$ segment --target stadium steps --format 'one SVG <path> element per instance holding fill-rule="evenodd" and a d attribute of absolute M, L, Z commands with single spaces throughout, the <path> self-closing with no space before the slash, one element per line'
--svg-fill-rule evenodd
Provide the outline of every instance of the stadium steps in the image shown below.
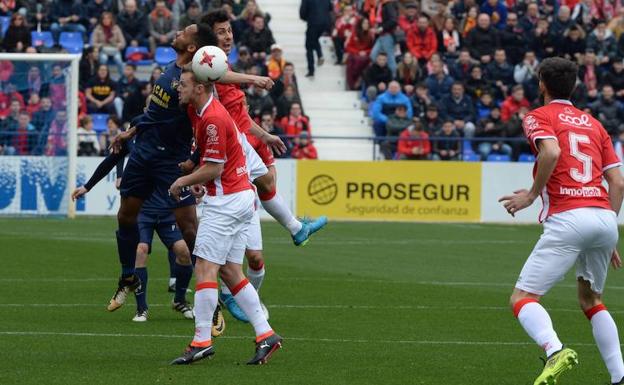
<path fill-rule="evenodd" d="M 346 91 L 345 80 L 345 67 L 333 65 L 335 58 L 330 38 L 322 38 L 322 46 L 325 59 L 325 65 L 316 69 L 316 77 L 312 80 L 305 78 L 307 67 L 305 52 L 305 36 L 306 24 L 299 19 L 299 10 L 300 0 L 260 0 L 259 4 L 262 10 L 271 14 L 270 26 L 276 41 L 284 50 L 285 59 L 295 64 L 297 77 L 305 112 L 309 116 L 313 137 L 335 136 L 342 138 L 372 136 L 372 130 L 364 113 L 360 108 L 359 92 Z M 321 160 L 373 160 L 373 150 L 371 142 L 363 140 L 335 139 L 314 139 Z"/>

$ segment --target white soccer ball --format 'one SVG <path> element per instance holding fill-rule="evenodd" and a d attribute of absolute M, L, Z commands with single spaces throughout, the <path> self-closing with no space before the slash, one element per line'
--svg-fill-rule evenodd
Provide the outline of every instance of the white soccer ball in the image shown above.
<path fill-rule="evenodd" d="M 192 70 L 196 78 L 200 81 L 204 82 L 209 81 L 213 82 L 218 80 L 225 74 L 228 69 L 228 62 L 226 53 L 218 47 L 214 46 L 205 46 L 197 50 L 192 61 Z"/>

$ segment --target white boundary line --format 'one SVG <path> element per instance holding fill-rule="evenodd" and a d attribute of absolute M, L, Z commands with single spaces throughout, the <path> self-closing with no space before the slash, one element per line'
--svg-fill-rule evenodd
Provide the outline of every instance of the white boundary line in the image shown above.
<path fill-rule="evenodd" d="M 453 281 L 417 281 L 370 279 L 351 279 L 312 277 L 273 277 L 272 280 L 281 281 L 290 281 L 329 282 L 358 283 L 376 283 L 385 284 L 408 285 L 450 286 L 449 287 L 459 286 L 479 287 L 499 287 L 509 289 L 509 294 L 515 285 L 515 278 L 507 282 L 487 282 Z M 58 282 L 62 283 L 73 282 L 116 282 L 116 278 L 112 276 L 110 278 L 102 277 L 76 278 L 65 278 L 61 277 L 45 278 L 0 278 L 0 283 L 26 282 L 30 283 L 37 282 Z M 575 284 L 557 284 L 555 288 L 576 288 Z M 624 286 L 607 286 L 606 290 L 624 290 Z M 150 281 L 168 281 L 168 278 L 150 278 Z"/>
<path fill-rule="evenodd" d="M 337 339 L 323 338 L 295 337 L 285 336 L 286 341 L 322 342 L 339 343 L 347 343 L 370 344 L 375 343 L 398 344 L 425 345 L 453 345 L 476 346 L 529 346 L 536 344 L 532 342 L 516 342 L 494 341 L 463 341 L 409 340 L 379 340 L 357 339 Z M 79 337 L 100 337 L 141 338 L 188 339 L 191 335 L 147 334 L 129 334 L 115 333 L 59 332 L 23 331 L 0 331 L 0 335 L 13 336 L 56 336 Z M 253 340 L 252 336 L 223 336 L 218 339 L 246 339 Z M 569 343 L 568 346 L 594 346 L 594 343 Z"/>
<path fill-rule="evenodd" d="M 512 312 L 508 307 L 500 306 L 443 306 L 409 305 L 386 306 L 366 305 L 308 305 L 286 304 L 275 304 L 266 306 L 270 309 L 309 309 L 313 310 L 318 309 L 355 310 L 419 310 L 442 311 L 495 311 Z M 0 308 L 27 308 L 31 307 L 44 308 L 78 308 L 82 307 L 89 308 L 103 308 L 105 304 L 66 303 L 0 303 Z M 581 313 L 581 310 L 569 308 L 548 308 L 547 310 L 551 312 L 576 313 Z M 172 306 L 169 304 L 149 304 L 150 307 L 166 308 Z M 613 314 L 624 314 L 624 310 L 610 310 L 608 311 Z"/>

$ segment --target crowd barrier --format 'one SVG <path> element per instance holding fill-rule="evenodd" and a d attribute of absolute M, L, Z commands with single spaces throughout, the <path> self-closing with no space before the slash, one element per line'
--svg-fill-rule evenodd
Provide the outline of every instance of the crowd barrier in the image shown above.
<path fill-rule="evenodd" d="M 277 159 L 278 191 L 297 215 L 314 217 L 325 214 L 332 220 L 363 221 L 454 222 L 536 223 L 542 205 L 540 200 L 512 218 L 498 201 L 500 197 L 521 188 L 529 188 L 532 183 L 532 164 L 507 162 L 448 162 L 414 161 L 343 162 L 333 161 L 300 161 Z M 70 189 L 67 184 L 66 157 L 29 157 L 0 157 L 0 215 L 62 215 L 67 212 L 67 205 Z M 115 186 L 116 175 L 114 170 L 83 199 L 77 203 L 76 215 L 115 215 L 119 207 L 119 193 Z M 80 185 L 92 174 L 102 158 L 96 157 L 78 157 L 77 180 Z M 624 216 L 620 215 L 620 223 L 624 223 Z M 268 215 L 262 211 L 262 217 L 266 219 Z"/>

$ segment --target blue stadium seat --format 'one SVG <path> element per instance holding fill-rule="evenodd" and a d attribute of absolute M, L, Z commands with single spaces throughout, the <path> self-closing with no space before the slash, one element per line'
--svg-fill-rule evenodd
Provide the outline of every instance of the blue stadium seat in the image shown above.
<path fill-rule="evenodd" d="M 510 162 L 511 160 L 510 156 L 506 155 L 494 154 L 490 154 L 489 156 L 488 154 L 487 161 L 490 162 Z"/>
<path fill-rule="evenodd" d="M 462 143 L 462 151 L 464 155 L 470 155 L 474 153 L 473 149 L 472 148 L 472 143 L 470 139 L 464 139 Z"/>
<path fill-rule="evenodd" d="M 108 130 L 107 121 L 110 115 L 106 114 L 90 114 L 90 115 L 93 120 L 93 128 L 95 132 L 99 133 L 104 132 Z"/>
<path fill-rule="evenodd" d="M 81 33 L 73 32 L 62 32 L 59 37 L 59 44 L 70 53 L 81 53 L 84 47 L 84 43 L 83 38 Z"/>
<path fill-rule="evenodd" d="M 9 16 L 3 16 L 1 17 L 0 18 L 0 33 L 3 38 L 10 24 L 11 17 Z"/>
<path fill-rule="evenodd" d="M 481 158 L 478 154 L 472 153 L 464 153 L 463 157 L 463 161 L 468 162 L 478 162 L 482 159 Z"/>
<path fill-rule="evenodd" d="M 519 155 L 518 162 L 525 162 L 534 163 L 536 159 L 534 155 L 526 153 L 523 153 Z"/>
<path fill-rule="evenodd" d="M 134 64 L 138 66 L 149 65 L 153 64 L 153 60 L 149 60 L 149 59 L 134 61 L 130 59 L 130 56 L 135 53 L 148 54 L 149 54 L 149 51 L 147 47 L 141 46 L 135 47 L 129 46 L 131 47 L 127 47 L 125 54 L 125 59 L 129 62 Z"/>
<path fill-rule="evenodd" d="M 228 57 L 228 63 L 231 65 L 235 65 L 237 62 L 239 57 L 238 53 L 238 49 L 235 44 L 233 46 Z"/>
<path fill-rule="evenodd" d="M 163 47 L 156 47 L 155 58 L 156 63 L 163 66 L 177 59 L 177 55 L 174 50 L 170 47 L 166 47 L 162 46 Z"/>
<path fill-rule="evenodd" d="M 49 31 L 42 31 L 40 32 L 34 31 L 31 32 L 32 46 L 37 47 L 42 46 L 48 48 L 52 48 L 54 45 L 54 41 L 52 33 Z"/>

